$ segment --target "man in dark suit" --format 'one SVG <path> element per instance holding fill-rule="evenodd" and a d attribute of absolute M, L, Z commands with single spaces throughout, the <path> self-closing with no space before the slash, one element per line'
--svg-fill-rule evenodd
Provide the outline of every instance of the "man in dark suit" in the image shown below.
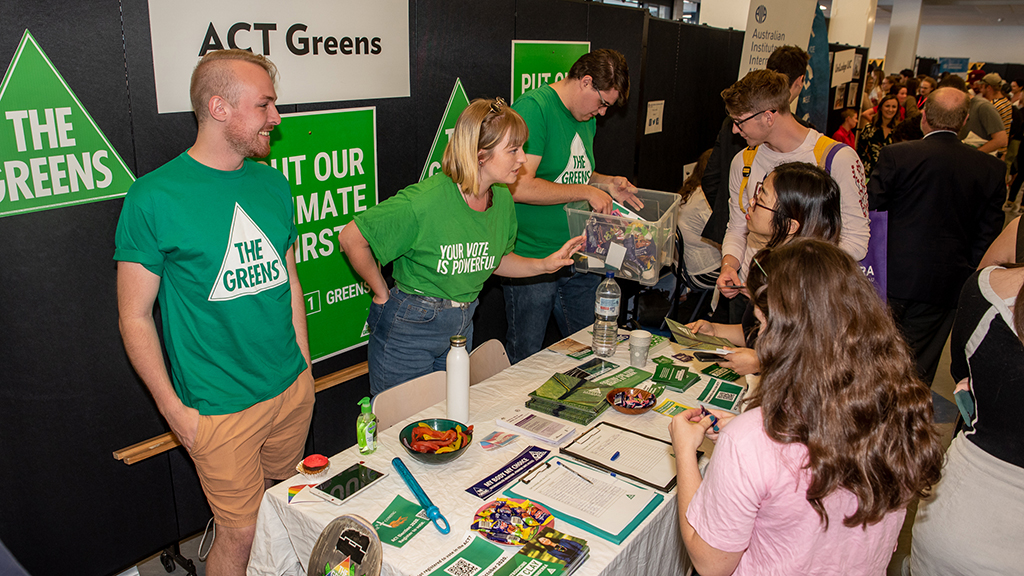
<path fill-rule="evenodd" d="M 951 88 L 940 88 L 930 95 L 925 104 L 921 121 L 924 139 L 895 144 L 883 148 L 868 183 L 870 209 L 888 212 L 887 279 L 888 300 L 895 318 L 916 356 L 918 369 L 923 380 L 930 384 L 951 327 L 961 288 L 1001 229 L 1004 218 L 1001 208 L 1006 191 L 1004 179 L 1005 166 L 997 159 L 961 143 L 956 135 L 968 117 L 969 101 L 964 92 Z"/>

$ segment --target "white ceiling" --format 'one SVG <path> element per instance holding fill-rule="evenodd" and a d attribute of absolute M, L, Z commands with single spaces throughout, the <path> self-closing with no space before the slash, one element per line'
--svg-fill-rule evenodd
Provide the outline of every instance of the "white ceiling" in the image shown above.
<path fill-rule="evenodd" d="M 923 0 L 922 5 L 921 24 L 939 26 L 1024 26 L 1024 0 Z M 888 23 L 891 18 L 893 0 L 879 0 L 876 15 L 876 23 Z"/>

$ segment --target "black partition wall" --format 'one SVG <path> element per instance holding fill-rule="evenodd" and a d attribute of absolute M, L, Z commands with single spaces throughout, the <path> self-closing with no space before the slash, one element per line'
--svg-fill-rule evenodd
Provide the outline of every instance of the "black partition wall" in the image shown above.
<path fill-rule="evenodd" d="M 210 515 L 188 457 L 180 448 L 130 466 L 112 459 L 111 452 L 167 431 L 167 426 L 127 360 L 118 331 L 113 236 L 122 200 L 112 200 L 0 219 L 0 454 L 5 465 L 0 473 L 0 538 L 32 574 L 115 574 L 166 545 L 202 529 Z M 281 106 L 281 112 L 376 106 L 379 182 L 382 200 L 418 178 L 456 77 L 460 77 L 470 98 L 509 95 L 511 40 L 587 40 L 595 48 L 614 48 L 624 53 L 629 63 L 632 88 L 628 104 L 598 120 L 596 167 L 599 172 L 625 175 L 644 187 L 672 190 L 681 182 L 682 166 L 712 144 L 724 113 L 717 93 L 734 80 L 742 33 L 656 20 L 642 10 L 569 0 L 409 0 L 411 98 Z M 193 144 L 196 128 L 192 114 L 156 114 L 147 2 L 37 0 L 7 5 L 0 23 L 0 60 L 9 62 L 24 31 L 28 28 L 135 175 L 148 173 Z M 333 454 L 354 443 L 355 402 L 369 392 L 365 376 L 319 393 L 308 450 Z M 504 310 L 499 286 L 491 281 L 482 295 L 476 323 L 477 342 L 504 335 Z M 665 128 L 660 134 L 642 136 L 647 100 L 665 100 Z M 365 361 L 365 347 L 315 364 L 317 377 Z"/>

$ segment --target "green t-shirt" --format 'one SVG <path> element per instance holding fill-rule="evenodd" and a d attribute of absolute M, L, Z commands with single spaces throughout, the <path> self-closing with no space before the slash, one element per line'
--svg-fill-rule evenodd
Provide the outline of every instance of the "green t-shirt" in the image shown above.
<path fill-rule="evenodd" d="M 115 260 L 139 263 L 161 277 L 158 299 L 173 385 L 183 403 L 206 415 L 235 413 L 283 392 L 306 367 L 293 328 L 289 281 L 285 254 L 297 236 L 289 184 L 279 171 L 247 159 L 238 171 L 220 171 L 201 164 L 185 153 L 134 182 L 125 198 L 115 237 Z"/>
<path fill-rule="evenodd" d="M 498 266 L 502 257 L 514 250 L 517 227 L 511 195 L 506 188 L 493 186 L 492 206 L 482 213 L 469 208 L 458 188 L 443 172 L 399 191 L 397 195 L 355 217 L 355 221 L 378 261 L 384 264 L 394 261 L 393 275 L 398 288 L 407 293 L 467 302 L 475 300 L 484 282 Z"/>
<path fill-rule="evenodd" d="M 552 182 L 566 184 L 588 184 L 594 167 L 593 144 L 596 128 L 596 119 L 580 122 L 576 120 L 562 102 L 555 90 L 547 84 L 527 93 L 515 101 L 512 107 L 523 117 L 529 129 L 529 138 L 524 147 L 524 153 L 542 157 L 535 177 Z M 564 203 L 544 206 L 516 203 L 517 218 L 520 224 L 517 242 L 517 254 L 528 257 L 543 258 L 558 250 L 570 237 Z"/>

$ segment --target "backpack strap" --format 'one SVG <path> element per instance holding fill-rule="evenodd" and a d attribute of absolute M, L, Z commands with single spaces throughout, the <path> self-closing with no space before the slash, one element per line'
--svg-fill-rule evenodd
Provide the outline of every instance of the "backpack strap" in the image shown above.
<path fill-rule="evenodd" d="M 827 136 L 821 135 L 817 141 L 814 148 L 814 154 L 818 166 L 831 174 L 832 163 L 836 154 L 844 147 L 850 147 Z"/>
<path fill-rule="evenodd" d="M 1017 263 L 1024 261 L 1024 227 L 1019 220 L 1018 223 L 1015 250 L 1015 256 L 1014 261 Z"/>
<path fill-rule="evenodd" d="M 747 210 L 746 205 L 747 204 L 744 200 L 744 191 L 747 186 L 753 161 L 759 148 L 755 146 L 753 147 L 748 147 L 742 151 L 743 167 L 738 201 L 742 212 L 746 214 Z"/>

